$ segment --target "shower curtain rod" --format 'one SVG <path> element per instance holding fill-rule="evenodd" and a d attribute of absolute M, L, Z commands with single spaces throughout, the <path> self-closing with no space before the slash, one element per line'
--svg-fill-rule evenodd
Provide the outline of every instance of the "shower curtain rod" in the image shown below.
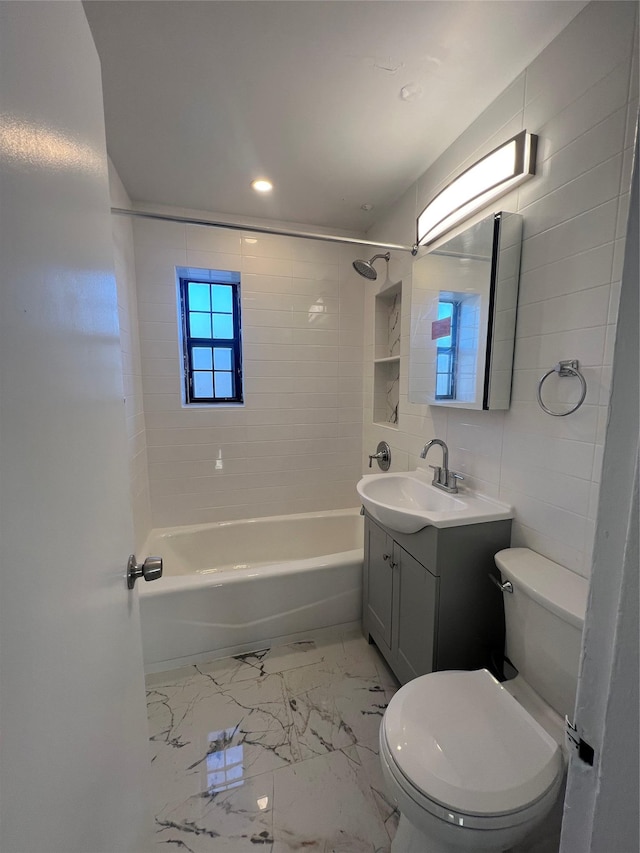
<path fill-rule="evenodd" d="M 309 239 L 327 242 L 333 242 L 378 248 L 391 249 L 401 251 L 409 251 L 413 255 L 417 254 L 417 245 L 411 246 L 399 244 L 376 242 L 362 239 L 312 232 L 289 230 L 263 226 L 245 225 L 236 223 L 157 213 L 146 211 L 111 207 L 111 214 L 190 224 L 233 230 L 246 231 L 281 236 Z"/>

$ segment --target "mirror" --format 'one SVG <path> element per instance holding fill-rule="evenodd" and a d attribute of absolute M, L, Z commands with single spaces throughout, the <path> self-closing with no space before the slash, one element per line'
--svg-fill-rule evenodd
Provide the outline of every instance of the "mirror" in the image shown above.
<path fill-rule="evenodd" d="M 522 230 L 522 217 L 516 214 L 502 212 L 493 214 L 442 244 L 414 262 L 411 301 L 411 328 L 409 370 L 409 402 L 472 409 L 508 409 L 510 403 Z"/>

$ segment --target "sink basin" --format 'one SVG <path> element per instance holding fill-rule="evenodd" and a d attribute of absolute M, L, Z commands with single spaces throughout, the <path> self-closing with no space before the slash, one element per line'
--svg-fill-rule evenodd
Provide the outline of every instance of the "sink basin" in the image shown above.
<path fill-rule="evenodd" d="M 392 530 L 403 533 L 415 533 L 428 525 L 441 528 L 512 518 L 511 506 L 484 497 L 463 492 L 451 495 L 431 485 L 430 476 L 420 468 L 411 472 L 389 473 L 366 475 L 357 483 L 357 491 L 364 506 L 371 516 Z"/>

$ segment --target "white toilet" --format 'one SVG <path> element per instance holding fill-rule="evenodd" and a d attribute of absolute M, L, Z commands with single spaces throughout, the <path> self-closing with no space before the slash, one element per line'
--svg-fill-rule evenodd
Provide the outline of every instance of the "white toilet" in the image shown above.
<path fill-rule="evenodd" d="M 391 853 L 471 853 L 475 851 L 503 852 L 524 839 L 548 815 L 561 790 L 566 765 L 564 753 L 564 714 L 573 715 L 588 581 L 524 547 L 500 551 L 494 558 L 504 580 L 511 583 L 512 593 L 505 590 L 506 654 L 520 673 L 512 680 L 500 684 L 487 670 L 435 672 L 415 679 L 400 688 L 388 705 L 380 729 L 380 758 L 387 789 L 402 814 Z"/>

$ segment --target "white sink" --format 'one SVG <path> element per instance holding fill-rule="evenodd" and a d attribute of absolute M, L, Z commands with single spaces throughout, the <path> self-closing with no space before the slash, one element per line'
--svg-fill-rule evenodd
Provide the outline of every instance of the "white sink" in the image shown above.
<path fill-rule="evenodd" d="M 421 469 L 410 472 L 376 474 L 363 476 L 357 485 L 357 491 L 364 506 L 371 516 L 392 530 L 403 533 L 414 533 L 427 526 L 442 528 L 512 518 L 512 511 L 510 506 L 484 497 L 463 492 L 451 495 L 431 485 L 431 476 Z"/>

